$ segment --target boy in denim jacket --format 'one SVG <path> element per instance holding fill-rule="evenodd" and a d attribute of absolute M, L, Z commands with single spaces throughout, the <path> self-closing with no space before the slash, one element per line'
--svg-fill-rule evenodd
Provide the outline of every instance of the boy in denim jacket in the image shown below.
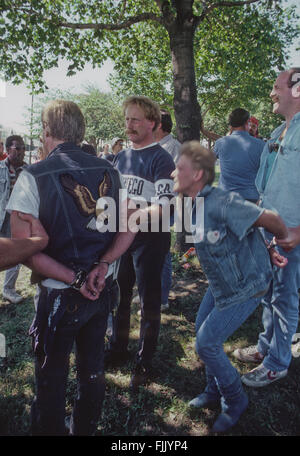
<path fill-rule="evenodd" d="M 244 199 L 238 194 L 213 187 L 215 159 L 213 153 L 202 147 L 198 141 L 190 141 L 182 146 L 176 169 L 173 173 L 174 181 L 174 191 L 184 193 L 195 199 L 192 214 L 192 222 L 195 227 L 193 234 L 196 252 L 209 283 L 209 287 L 200 305 L 196 320 L 196 346 L 198 354 L 205 364 L 207 383 L 204 392 L 191 401 L 190 405 L 196 407 L 206 407 L 210 404 L 221 401 L 222 411 L 212 428 L 212 432 L 224 432 L 235 424 L 248 405 L 248 399 L 243 389 L 239 374 L 230 362 L 223 349 L 223 343 L 234 331 L 238 329 L 259 304 L 262 295 L 266 293 L 272 279 L 272 269 L 269 252 L 273 263 L 280 267 L 285 266 L 285 259 L 272 248 L 268 249 L 258 227 L 264 227 L 278 239 L 284 239 L 288 234 L 288 230 L 280 217 L 272 211 L 263 209 Z M 197 221 L 197 197 L 204 198 L 204 220 Z"/>

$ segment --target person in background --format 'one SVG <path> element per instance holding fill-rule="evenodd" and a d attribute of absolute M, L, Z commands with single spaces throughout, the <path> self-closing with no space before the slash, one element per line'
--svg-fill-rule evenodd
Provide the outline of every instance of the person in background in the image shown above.
<path fill-rule="evenodd" d="M 252 115 L 249 119 L 248 124 L 248 131 L 250 135 L 254 137 L 259 138 L 259 134 L 258 129 L 259 123 L 258 119 L 257 119 L 253 116 Z"/>
<path fill-rule="evenodd" d="M 81 145 L 81 147 L 84 152 L 94 156 L 98 156 L 97 155 L 95 148 L 90 144 L 84 143 Z"/>
<path fill-rule="evenodd" d="M 161 120 L 160 124 L 156 130 L 155 135 L 156 139 L 161 146 L 171 155 L 176 165 L 179 154 L 179 150 L 181 145 L 177 139 L 172 135 L 172 131 L 173 125 L 171 114 L 167 111 L 161 109 Z M 162 272 L 162 299 L 161 310 L 163 311 L 169 309 L 169 301 L 168 301 L 170 289 L 172 285 L 172 258 L 170 250 L 166 256 Z M 173 220 L 171 220 L 171 225 L 173 224 Z"/>
<path fill-rule="evenodd" d="M 229 122 L 231 133 L 229 136 L 225 136 L 217 140 L 214 147 L 214 152 L 220 163 L 220 170 L 219 187 L 225 190 L 238 192 L 244 198 L 252 202 L 256 202 L 259 195 L 255 184 L 255 180 L 259 166 L 261 154 L 265 144 L 262 140 L 252 137 L 248 132 L 248 128 L 249 112 L 240 107 L 231 112 L 229 116 Z"/>
<path fill-rule="evenodd" d="M 175 164 L 177 162 L 179 154 L 179 150 L 181 145 L 179 141 L 172 135 L 172 131 L 173 125 L 171 114 L 165 110 L 161 110 L 161 121 L 158 127 L 155 132 L 155 138 L 164 149 L 170 154 L 173 159 Z"/>
<path fill-rule="evenodd" d="M 111 143 L 111 148 L 112 152 L 107 154 L 102 157 L 111 162 L 113 162 L 115 158 L 115 157 L 123 148 L 123 139 L 119 138 L 114 138 Z"/>
<path fill-rule="evenodd" d="M 100 152 L 98 156 L 103 159 L 107 159 L 108 156 L 110 156 L 110 145 L 108 144 L 104 144 L 102 151 Z"/>
<path fill-rule="evenodd" d="M 0 140 L 0 161 L 5 160 L 7 158 L 7 154 L 4 151 L 4 144 L 2 140 Z"/>
<path fill-rule="evenodd" d="M 116 137 L 115 139 L 114 137 L 111 143 L 111 148 L 113 155 L 117 155 L 123 148 L 124 140 L 121 138 Z"/>
<path fill-rule="evenodd" d="M 6 144 L 7 158 L 0 162 L 0 179 L 1 183 L 0 202 L 1 207 L 0 220 L 0 236 L 8 238 L 11 237 L 10 222 L 10 215 L 5 209 L 14 186 L 22 170 L 28 165 L 24 162 L 25 154 L 25 145 L 21 136 L 13 135 L 6 138 Z M 3 298 L 15 304 L 19 303 L 25 298 L 16 292 L 16 283 L 21 265 L 19 264 L 7 270 L 5 275 L 2 294 Z"/>

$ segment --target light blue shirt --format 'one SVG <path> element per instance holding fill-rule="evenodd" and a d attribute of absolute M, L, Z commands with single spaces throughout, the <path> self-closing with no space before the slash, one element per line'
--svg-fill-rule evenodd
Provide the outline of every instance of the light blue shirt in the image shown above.
<path fill-rule="evenodd" d="M 287 124 L 284 123 L 273 132 L 270 139 L 265 146 L 261 158 L 260 167 L 257 175 L 256 184 L 260 194 L 261 206 L 265 208 L 277 211 L 288 227 L 295 227 L 300 225 L 300 111 L 293 118 L 287 131 L 281 143 L 281 149 L 276 156 L 267 181 L 264 188 L 269 152 L 269 148 L 268 144 L 276 142 Z"/>
<path fill-rule="evenodd" d="M 261 154 L 264 147 L 264 141 L 253 137 L 246 131 L 234 130 L 231 135 L 220 138 L 216 141 L 214 149 L 215 155 L 220 159 L 220 172 L 219 187 L 225 190 L 237 192 L 246 199 L 257 200 L 259 195 L 255 185 L 255 180 L 259 167 Z"/>

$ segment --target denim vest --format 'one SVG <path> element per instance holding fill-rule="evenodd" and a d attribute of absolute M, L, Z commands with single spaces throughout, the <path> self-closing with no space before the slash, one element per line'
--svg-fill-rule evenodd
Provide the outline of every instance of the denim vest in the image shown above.
<path fill-rule="evenodd" d="M 196 229 L 194 229 L 195 248 L 199 260 L 209 282 L 210 287 L 215 299 L 215 306 L 221 310 L 235 304 L 241 303 L 250 298 L 266 292 L 272 279 L 272 268 L 268 252 L 263 238 L 259 229 L 253 227 L 253 224 L 262 213 L 263 209 L 243 199 L 239 194 L 206 185 L 196 197 L 204 197 L 204 228 L 202 241 L 196 237 Z M 194 204 L 192 215 L 192 224 L 196 224 L 196 212 Z"/>
<path fill-rule="evenodd" d="M 37 183 L 40 199 L 39 217 L 49 236 L 49 243 L 44 252 L 58 261 L 75 270 L 80 268 L 89 271 L 92 266 L 107 249 L 115 236 L 115 232 L 100 233 L 96 228 L 96 202 L 100 196 L 108 196 L 114 198 L 116 205 L 116 216 L 118 222 L 119 206 L 119 190 L 121 186 L 119 174 L 108 162 L 83 152 L 81 148 L 71 143 L 63 143 L 54 149 L 46 159 L 28 167 L 27 171 L 33 175 Z"/>

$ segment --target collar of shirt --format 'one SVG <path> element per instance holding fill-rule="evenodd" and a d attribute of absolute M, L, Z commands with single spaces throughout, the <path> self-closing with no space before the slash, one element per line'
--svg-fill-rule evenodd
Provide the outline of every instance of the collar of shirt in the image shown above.
<path fill-rule="evenodd" d="M 232 131 L 232 132 L 230 136 L 237 135 L 250 136 L 249 132 L 248 132 L 244 130 L 236 130 Z"/>
<path fill-rule="evenodd" d="M 148 148 L 153 147 L 153 146 L 159 144 L 156 142 L 154 142 L 144 147 L 139 148 L 135 148 L 131 147 L 133 151 L 134 150 L 143 150 Z"/>

